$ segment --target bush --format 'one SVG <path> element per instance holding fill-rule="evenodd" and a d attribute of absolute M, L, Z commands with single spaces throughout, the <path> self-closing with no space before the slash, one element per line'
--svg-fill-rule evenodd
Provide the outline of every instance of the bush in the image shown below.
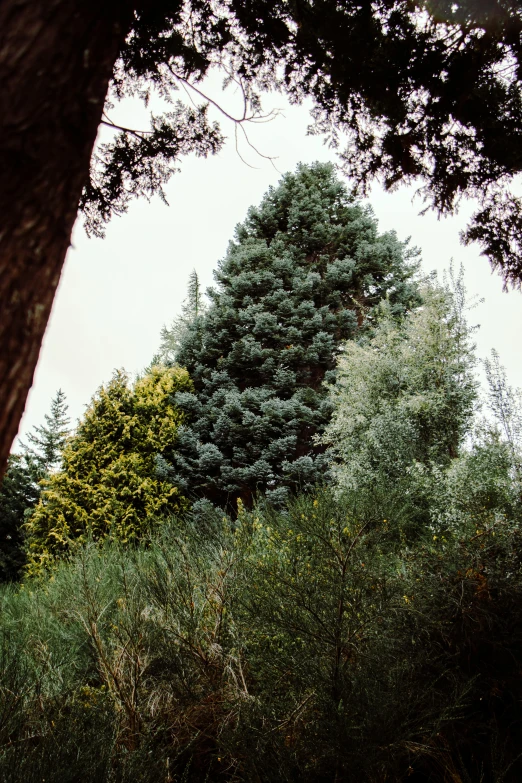
<path fill-rule="evenodd" d="M 470 486 L 453 516 L 433 516 L 432 528 L 409 540 L 408 505 L 385 488 L 337 496 L 325 491 L 299 497 L 281 511 L 262 504 L 247 512 L 240 504 L 234 521 L 201 507 L 195 520 L 171 524 L 132 550 L 115 541 L 87 544 L 45 574 L 16 590 L 8 585 L 1 594 L 0 649 L 0 781 L 153 781 L 172 780 L 287 781 L 520 780 L 522 765 L 518 756 L 522 738 L 520 669 L 522 662 L 522 591 L 520 504 L 512 500 L 508 516 L 506 493 L 476 522 L 477 492 Z"/>
<path fill-rule="evenodd" d="M 183 416 L 172 403 L 172 394 L 191 390 L 191 381 L 183 369 L 154 366 L 130 388 L 126 374 L 118 371 L 106 387 L 102 387 L 94 398 L 75 434 L 70 438 L 64 451 L 62 469 L 50 475 L 44 486 L 39 503 L 27 524 L 28 574 L 35 574 L 59 556 L 90 538 L 97 540 L 110 536 L 123 542 L 134 541 L 147 534 L 161 519 L 182 511 L 187 504 L 177 487 L 162 476 L 157 464 L 163 450 L 174 443 Z"/>

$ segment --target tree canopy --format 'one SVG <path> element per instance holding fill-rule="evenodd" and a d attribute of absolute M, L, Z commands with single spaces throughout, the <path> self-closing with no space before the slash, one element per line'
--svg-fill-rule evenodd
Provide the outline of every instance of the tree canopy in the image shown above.
<path fill-rule="evenodd" d="M 469 432 L 476 408 L 478 391 L 473 371 L 475 360 L 469 329 L 464 319 L 461 283 L 455 292 L 432 284 L 422 288 L 422 305 L 399 321 L 392 318 L 387 303 L 383 303 L 376 326 L 371 335 L 358 342 L 347 342 L 339 355 L 336 383 L 329 388 L 334 410 L 322 441 L 330 445 L 332 456 L 339 462 L 336 473 L 340 483 L 353 488 L 375 483 L 376 476 L 395 483 L 405 479 L 411 486 L 413 479 L 406 474 L 415 466 L 445 468 L 458 457 L 465 434 Z"/>
<path fill-rule="evenodd" d="M 519 151 L 522 138 L 522 12 L 516 0 L 439 0 L 427 3 L 410 0 L 380 0 L 372 4 L 353 0 L 310 2 L 250 2 L 246 0 L 224 0 L 211 4 L 191 1 L 188 6 L 164 1 L 136 11 L 131 31 L 122 49 L 113 80 L 113 92 L 117 97 L 156 88 L 164 95 L 198 81 L 217 63 L 245 89 L 246 117 L 260 112 L 259 95 L 263 89 L 282 89 L 296 102 L 311 94 L 315 102 L 315 132 L 324 133 L 337 146 L 346 131 L 350 144 L 340 151 L 345 171 L 363 190 L 377 176 L 389 190 L 402 181 L 418 181 L 427 204 L 443 214 L 455 211 L 462 196 L 478 197 L 481 205 L 463 236 L 466 241 L 477 240 L 506 280 L 517 285 L 522 273 L 521 206 L 509 186 L 522 167 Z M 138 137 L 123 130 L 94 162 L 91 184 L 86 187 L 82 202 L 91 227 L 98 226 L 137 192 L 149 193 L 161 187 L 184 144 L 206 153 L 223 142 L 216 125 L 205 125 L 205 99 L 197 111 L 178 103 L 175 112 L 152 120 L 151 133 Z"/>

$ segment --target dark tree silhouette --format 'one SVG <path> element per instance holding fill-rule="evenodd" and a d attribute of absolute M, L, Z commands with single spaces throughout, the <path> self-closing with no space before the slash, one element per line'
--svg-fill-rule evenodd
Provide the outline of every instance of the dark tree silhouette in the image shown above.
<path fill-rule="evenodd" d="M 119 1 L 82 0 L 72 3 L 61 0 L 9 0 L 0 4 L 0 243 L 0 467 L 2 472 L 24 408 L 76 215 L 79 200 L 89 169 L 89 163 L 113 66 L 129 26 L 132 9 L 130 3 Z"/>

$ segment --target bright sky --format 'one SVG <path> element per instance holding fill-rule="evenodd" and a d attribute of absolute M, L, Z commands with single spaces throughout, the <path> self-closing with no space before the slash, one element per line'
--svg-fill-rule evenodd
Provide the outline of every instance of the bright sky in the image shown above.
<path fill-rule="evenodd" d="M 232 124 L 223 119 L 222 127 L 229 139 L 221 153 L 209 159 L 182 158 L 179 172 L 166 187 L 169 208 L 156 197 L 150 204 L 143 200 L 133 203 L 126 215 L 112 219 L 104 240 L 87 238 L 80 223 L 76 226 L 25 413 L 20 430 L 21 437 L 35 425 L 40 424 L 58 387 L 67 395 L 72 422 L 79 418 L 96 389 L 110 378 L 114 369 L 123 367 L 133 375 L 147 365 L 158 346 L 161 326 L 172 321 L 184 300 L 189 272 L 195 267 L 205 288 L 213 282 L 212 274 L 218 260 L 223 257 L 236 224 L 243 219 L 249 206 L 258 203 L 269 186 L 277 184 L 281 174 L 294 169 L 298 162 L 336 160 L 335 152 L 324 146 L 320 138 L 305 135 L 310 119 L 307 107 L 290 107 L 280 95 L 266 97 L 266 108 L 279 107 L 284 113 L 273 122 L 248 128 L 250 139 L 263 154 L 277 156 L 277 170 L 242 143 L 242 157 L 257 168 L 250 168 L 236 155 Z M 405 188 L 387 195 L 376 185 L 369 199 L 382 231 L 394 229 L 402 240 L 411 235 L 412 243 L 421 249 L 424 271 L 447 269 L 452 257 L 456 267 L 463 263 L 468 294 L 486 298 L 486 302 L 471 313 L 471 321 L 482 325 L 476 336 L 479 357 L 487 357 L 494 346 L 498 350 L 512 385 L 522 387 L 522 368 L 520 360 L 522 327 L 522 295 L 515 291 L 503 293 L 501 280 L 475 246 L 464 248 L 459 242 L 459 233 L 474 205 L 465 203 L 458 216 L 440 221 L 431 213 L 420 217 L 421 201 L 412 202 L 413 190 Z M 144 110 L 140 104 L 126 103 L 114 113 L 118 121 L 137 128 L 143 127 Z M 220 87 L 215 79 L 209 86 L 215 96 Z M 233 97 L 228 93 L 221 99 L 228 108 Z"/>

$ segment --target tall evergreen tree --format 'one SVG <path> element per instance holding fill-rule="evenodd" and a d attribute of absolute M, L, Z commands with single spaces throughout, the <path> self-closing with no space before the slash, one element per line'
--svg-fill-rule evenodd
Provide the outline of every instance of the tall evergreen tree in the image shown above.
<path fill-rule="evenodd" d="M 336 177 L 332 165 L 316 163 L 284 176 L 278 187 L 270 189 L 258 208 L 251 208 L 245 221 L 236 227 L 236 237 L 214 275 L 218 285 L 207 292 L 211 302 L 207 312 L 184 331 L 174 358 L 191 373 L 195 393 L 177 395 L 177 404 L 188 413 L 191 424 L 180 429 L 175 452 L 171 454 L 171 477 L 184 489 L 223 505 L 239 496 L 248 504 L 257 490 L 266 493 L 275 500 L 284 498 L 289 489 L 314 485 L 323 477 L 326 465 L 322 450 L 313 440 L 328 422 L 331 408 L 322 384 L 325 378 L 332 381 L 337 347 L 371 322 L 373 308 L 386 295 L 392 313 L 403 313 L 419 295 L 413 277 L 416 254 L 392 232 L 380 235 L 370 208 L 361 206 Z"/>

